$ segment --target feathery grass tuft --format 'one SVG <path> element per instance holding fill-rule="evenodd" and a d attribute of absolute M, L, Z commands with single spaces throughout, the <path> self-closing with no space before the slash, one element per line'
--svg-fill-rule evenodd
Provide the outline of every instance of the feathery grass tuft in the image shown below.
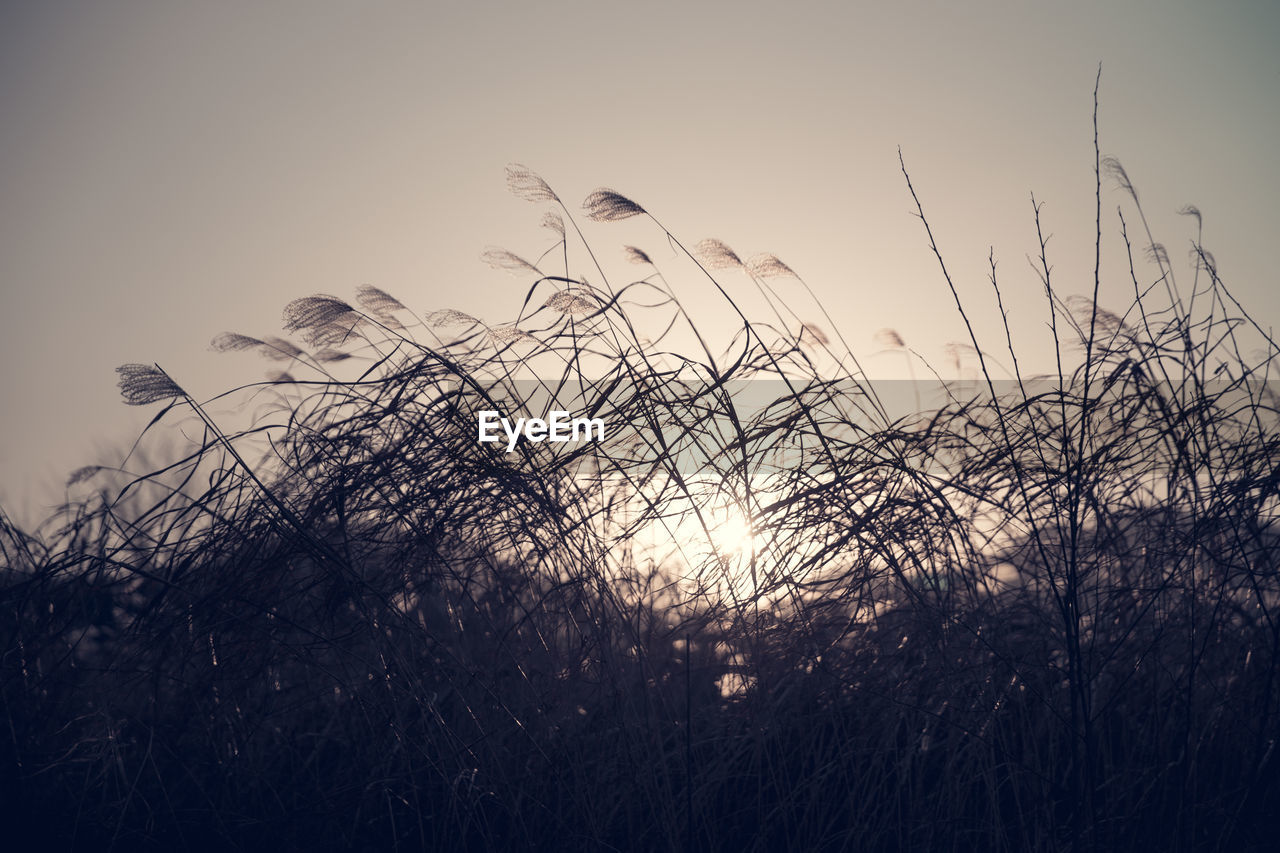
<path fill-rule="evenodd" d="M 644 209 L 629 199 L 609 189 L 602 188 L 594 191 L 588 196 L 583 205 L 589 219 L 596 221 L 617 221 L 645 213 Z"/>
<path fill-rule="evenodd" d="M 118 385 L 125 403 L 129 405 L 147 405 L 154 402 L 185 396 L 184 390 L 156 365 L 129 363 L 116 368 L 119 378 Z"/>

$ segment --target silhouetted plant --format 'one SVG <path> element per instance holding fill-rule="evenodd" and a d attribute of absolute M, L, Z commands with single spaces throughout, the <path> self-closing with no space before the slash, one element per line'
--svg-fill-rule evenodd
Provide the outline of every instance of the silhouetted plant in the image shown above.
<path fill-rule="evenodd" d="M 1157 278 L 1144 281 L 1129 251 L 1134 300 L 1119 314 L 1056 291 L 1042 238 L 1038 265 L 1058 359 L 1056 376 L 1022 375 L 992 261 L 991 280 L 1013 367 L 1005 380 L 969 327 L 980 382 L 938 382 L 944 403 L 899 416 L 860 368 L 835 326 L 802 321 L 770 282 L 805 282 L 774 255 L 740 256 L 720 240 L 702 240 L 692 254 L 643 207 L 613 190 L 595 190 L 583 206 L 592 221 L 648 216 L 677 257 L 625 246 L 642 279 L 608 276 L 560 196 L 528 168 L 511 166 L 507 182 L 516 196 L 541 205 L 555 244 L 534 263 L 494 248 L 483 259 L 529 280 L 517 321 L 491 325 L 445 306 L 424 313 L 367 284 L 352 302 L 321 294 L 291 301 L 282 319 L 299 341 L 224 332 L 211 346 L 285 361 L 287 374 L 222 395 L 244 414 L 214 415 L 155 364 L 118 368 L 125 403 L 166 403 L 143 437 L 184 416 L 196 441 L 165 464 L 79 469 L 67 486 L 84 492 L 33 533 L 0 516 L 4 798 L 12 827 L 74 849 L 336 848 L 347 849 L 1141 850 L 1264 849 L 1277 827 L 1277 506 L 1280 435 L 1269 377 L 1278 348 L 1234 301 L 1196 236 L 1191 291 L 1179 291 L 1167 253 L 1147 237 Z M 538 415 L 552 408 L 612 426 L 601 443 L 490 445 L 475 440 L 479 410 Z M 711 280 L 740 324 L 725 351 L 714 351 L 663 270 L 685 264 Z M 749 320 L 716 275 L 753 282 L 771 317 Z M 1109 173 L 1142 212 L 1124 169 L 1098 156 L 1098 179 Z M 586 249 L 595 285 L 570 263 L 569 234 Z M 908 186 L 948 284 L 952 284 L 909 176 Z M 919 360 L 889 328 L 876 341 Z"/>

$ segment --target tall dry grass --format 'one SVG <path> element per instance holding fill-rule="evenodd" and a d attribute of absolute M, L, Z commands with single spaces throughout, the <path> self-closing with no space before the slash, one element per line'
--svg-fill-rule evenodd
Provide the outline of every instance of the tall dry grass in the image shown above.
<path fill-rule="evenodd" d="M 10 837 L 38 839 L 42 849 L 1119 850 L 1265 850 L 1277 827 L 1277 419 L 1270 375 L 1278 348 L 1234 300 L 1197 236 L 1188 287 L 1147 233 L 1149 263 L 1130 247 L 1142 209 L 1123 169 L 1098 157 L 1098 241 L 1104 174 L 1129 192 L 1117 236 L 1129 250 L 1133 301 L 1115 311 L 1059 292 L 1042 238 L 1038 265 L 1059 365 L 1052 376 L 1023 376 L 1011 341 L 969 341 L 980 381 L 918 383 L 943 400 L 905 413 L 889 398 L 904 390 L 868 380 L 835 325 L 799 317 L 780 294 L 805 284 L 777 257 L 742 258 L 717 240 L 688 249 L 640 205 L 608 189 L 587 197 L 586 220 L 650 219 L 675 258 L 626 246 L 634 276 L 606 275 L 571 208 L 529 169 L 509 170 L 511 190 L 543 208 L 553 247 L 535 262 L 495 249 L 485 259 L 524 278 L 528 288 L 515 323 L 492 325 L 443 306 L 422 315 L 379 289 L 297 299 L 284 309 L 287 339 L 224 333 L 215 350 L 256 350 L 285 369 L 270 380 L 200 403 L 155 364 L 119 368 L 125 402 L 158 407 L 147 436 L 181 422 L 194 444 L 164 464 L 78 470 L 67 505 L 34 532 L 0 519 L 0 599 L 3 795 Z M 522 444 L 514 454 L 476 441 L 476 411 L 538 414 L 554 407 L 606 421 L 607 441 L 582 445 Z M 716 288 L 736 331 L 719 350 L 682 303 L 675 272 Z M 727 280 L 756 286 L 764 315 L 749 318 L 729 294 Z M 1003 346 L 1015 378 L 995 380 L 988 363 Z M 964 322 L 977 307 L 962 303 L 940 252 L 936 255 Z M 932 246 L 930 225 L 904 164 L 903 173 Z M 1005 317 L 993 258 L 992 307 Z"/>

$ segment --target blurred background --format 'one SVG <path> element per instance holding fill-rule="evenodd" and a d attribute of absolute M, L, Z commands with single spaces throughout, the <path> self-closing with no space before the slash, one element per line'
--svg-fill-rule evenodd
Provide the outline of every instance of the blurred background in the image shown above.
<path fill-rule="evenodd" d="M 593 188 L 608 185 L 643 205 L 687 245 L 715 236 L 745 256 L 772 251 L 808 281 L 872 376 L 903 376 L 901 354 L 877 354 L 876 331 L 890 327 L 925 357 L 945 365 L 947 342 L 967 340 L 898 168 L 899 147 L 980 339 L 996 353 L 1005 346 L 987 275 L 988 248 L 994 249 L 1020 362 L 1029 373 L 1051 369 L 1044 291 L 1027 258 L 1038 254 L 1030 193 L 1041 202 L 1055 284 L 1062 294 L 1091 292 L 1094 253 L 1093 86 L 1102 63 L 1099 120 L 1102 152 L 1123 162 L 1186 289 L 1195 222 L 1175 212 L 1190 203 L 1204 212 L 1204 241 L 1228 286 L 1264 328 L 1280 320 L 1272 247 L 1280 185 L 1273 146 L 1280 135 L 1280 7 L 1264 1 L 1035 4 L 989 0 L 971 3 L 624 3 L 553 0 L 538 4 L 293 2 L 199 4 L 137 1 L 0 4 L 0 501 L 18 520 L 35 520 L 60 499 L 67 474 L 81 465 L 118 462 L 153 411 L 124 407 L 115 386 L 115 365 L 156 361 L 200 400 L 261 377 L 266 366 L 251 356 L 210 353 L 207 342 L 221 330 L 277 335 L 284 303 L 317 292 L 349 297 L 359 284 L 376 284 L 419 312 L 452 307 L 496 323 L 515 319 L 528 284 L 479 260 L 491 244 L 534 259 L 555 240 L 538 226 L 538 209 L 507 194 L 503 167 L 519 161 L 543 176 L 573 210 Z M 1134 289 L 1121 255 L 1116 208 L 1126 197 L 1109 183 L 1103 186 L 1104 306 L 1127 307 Z M 662 266 L 674 253 L 651 223 L 586 228 L 596 253 L 618 262 L 623 242 L 641 246 Z M 1150 284 L 1156 267 L 1140 262 L 1139 279 Z"/>

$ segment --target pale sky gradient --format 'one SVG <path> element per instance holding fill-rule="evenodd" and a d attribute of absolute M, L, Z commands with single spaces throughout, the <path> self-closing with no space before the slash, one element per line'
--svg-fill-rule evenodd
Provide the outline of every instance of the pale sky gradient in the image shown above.
<path fill-rule="evenodd" d="M 1274 160 L 1280 121 L 1280 6 L 1269 0 L 1202 2 L 611 3 L 151 2 L 54 2 L 0 4 L 0 499 L 12 514 L 31 519 L 68 472 L 84 464 L 116 460 L 151 413 L 120 403 L 113 368 L 122 362 L 158 362 L 199 398 L 262 377 L 257 362 L 208 352 L 207 341 L 222 330 L 275 335 L 287 300 L 319 291 L 349 297 L 359 283 L 376 284 L 421 311 L 452 306 L 496 322 L 514 319 L 527 284 L 479 262 L 488 244 L 535 256 L 550 243 L 536 208 L 506 194 L 504 166 L 524 162 L 575 203 L 597 186 L 611 186 L 649 208 L 687 244 L 717 236 L 744 255 L 773 251 L 808 280 L 870 370 L 896 371 L 902 362 L 871 357 L 875 330 L 890 326 L 932 359 L 965 334 L 915 218 L 896 158 L 900 144 L 944 253 L 990 347 L 1002 345 L 985 276 L 987 247 L 995 246 L 1013 326 L 1032 370 L 1046 368 L 1043 294 L 1025 259 L 1035 248 L 1029 193 L 1041 200 L 1061 291 L 1088 292 L 1093 262 L 1092 90 L 1098 62 L 1103 64 L 1100 119 L 1103 152 L 1120 158 L 1138 188 L 1155 232 L 1181 270 L 1193 229 L 1175 210 L 1195 203 L 1223 277 L 1263 326 L 1280 325 L 1274 253 L 1280 180 Z M 668 251 L 654 231 L 598 225 L 587 233 L 602 254 L 634 241 L 661 260 Z M 1118 191 L 1105 189 L 1104 236 L 1114 246 Z M 1121 305 L 1129 282 L 1110 275 L 1103 291 Z"/>

